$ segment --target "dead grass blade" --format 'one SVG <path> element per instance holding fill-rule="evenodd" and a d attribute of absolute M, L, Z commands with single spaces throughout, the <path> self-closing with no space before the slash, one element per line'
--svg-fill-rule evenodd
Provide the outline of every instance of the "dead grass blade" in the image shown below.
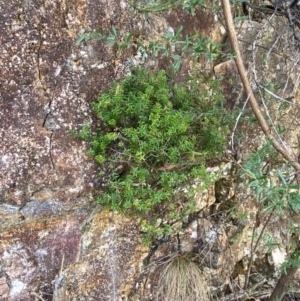
<path fill-rule="evenodd" d="M 209 299 L 206 289 L 206 286 L 204 281 L 200 270 L 196 264 L 190 260 L 186 258 L 176 257 L 168 262 L 161 272 L 158 284 L 157 301 L 163 300 L 166 301 L 208 301 Z"/>

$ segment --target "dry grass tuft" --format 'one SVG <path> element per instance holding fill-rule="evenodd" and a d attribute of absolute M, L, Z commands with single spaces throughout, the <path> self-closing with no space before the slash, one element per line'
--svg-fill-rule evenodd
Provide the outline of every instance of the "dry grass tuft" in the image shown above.
<path fill-rule="evenodd" d="M 206 285 L 201 274 L 200 270 L 195 263 L 190 260 L 186 258 L 180 257 L 175 257 L 166 264 L 161 273 L 159 279 L 158 286 L 157 301 L 163 300 L 166 301 L 208 301 L 209 297 L 206 289 Z"/>

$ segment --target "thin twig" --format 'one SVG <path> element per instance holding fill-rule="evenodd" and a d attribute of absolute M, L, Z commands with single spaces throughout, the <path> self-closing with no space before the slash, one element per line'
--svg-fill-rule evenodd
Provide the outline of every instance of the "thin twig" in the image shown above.
<path fill-rule="evenodd" d="M 254 247 L 253 249 L 254 235 L 255 227 L 254 227 L 252 236 L 251 247 L 251 254 L 250 259 L 247 270 L 247 274 L 245 280 L 244 289 L 247 289 L 249 282 L 250 275 L 253 262 L 254 254 L 255 253 L 258 246 L 259 241 L 260 241 L 265 230 L 274 212 L 275 208 L 276 207 L 274 207 L 269 215 L 267 220 L 263 227 L 263 228 L 258 238 Z"/>
<path fill-rule="evenodd" d="M 61 277 L 62 273 L 62 272 L 64 264 L 64 252 L 63 254 L 61 264 L 60 272 L 59 274 Z"/>
<path fill-rule="evenodd" d="M 271 117 L 267 106 L 266 105 L 264 100 L 262 96 L 261 99 L 261 100 L 265 110 L 265 112 L 269 119 L 273 129 L 277 137 L 277 138 L 283 146 L 286 151 L 290 151 L 288 149 L 288 147 L 283 140 L 278 132 L 274 123 Z"/>
<path fill-rule="evenodd" d="M 34 292 L 31 292 L 31 294 L 43 301 L 45 301 L 45 299 L 44 299 L 40 296 Z"/>
<path fill-rule="evenodd" d="M 252 292 L 256 291 L 258 287 L 259 287 L 265 283 L 266 282 L 265 278 L 264 280 L 260 281 L 250 288 L 246 290 L 243 290 L 239 292 L 235 292 L 220 299 L 222 300 L 219 301 L 233 301 L 241 299 L 248 295 L 254 296 L 254 292 L 252 295 Z M 261 292 L 261 295 L 265 295 L 266 293 L 267 292 Z M 268 296 L 269 295 L 272 293 L 269 291 L 267 291 Z M 258 291 L 258 296 L 260 296 L 259 293 Z"/>
<path fill-rule="evenodd" d="M 282 101 L 295 106 L 298 107 L 300 107 L 299 105 L 285 99 L 281 97 L 269 90 L 267 88 L 262 85 L 258 83 L 257 84 L 258 86 L 264 90 L 269 94 L 275 98 Z"/>
<path fill-rule="evenodd" d="M 231 143 L 231 147 L 234 154 L 238 153 L 237 152 L 235 148 L 234 142 L 234 138 L 235 132 L 237 128 L 238 122 L 239 124 L 239 119 L 240 119 L 244 111 L 249 99 L 249 96 L 248 96 L 243 106 L 241 111 L 237 117 L 236 120 L 234 127 L 232 131 L 231 138 L 230 136 Z"/>

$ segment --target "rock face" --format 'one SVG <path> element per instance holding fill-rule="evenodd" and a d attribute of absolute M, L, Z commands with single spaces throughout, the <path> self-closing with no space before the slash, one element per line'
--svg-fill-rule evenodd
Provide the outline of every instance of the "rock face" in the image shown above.
<path fill-rule="evenodd" d="M 11 228 L 7 231 L 2 232 L 1 239 L 1 246 L 2 270 L 5 276 L 4 282 L 10 289 L 3 292 L 2 296 L 12 300 L 29 300 L 35 297 L 30 293 L 42 291 L 50 293 L 52 290 L 50 279 L 58 272 L 58 268 L 61 264 L 64 256 L 64 265 L 68 265 L 78 260 L 81 246 L 81 234 L 79 221 L 74 217 L 69 217 L 65 219 L 54 218 L 46 220 L 32 220 L 27 223 L 23 223 L 21 227 Z"/>
<path fill-rule="evenodd" d="M 2 49 L 1 66 L 2 73 L 1 82 L 1 166 L 0 193 L 10 205 L 23 206 L 26 200 L 45 187 L 46 189 L 58 187 L 66 203 L 80 194 L 84 189 L 97 187 L 96 170 L 85 156 L 86 148 L 68 135 L 68 130 L 90 120 L 88 100 L 92 100 L 100 90 L 106 88 L 115 76 L 112 65 L 100 69 L 92 65 L 100 61 L 110 60 L 113 54 L 98 45 L 97 53 L 93 48 L 82 51 L 74 46 L 74 41 L 81 31 L 91 25 L 105 28 L 110 16 L 104 17 L 103 3 L 91 5 L 85 2 L 45 1 L 11 1 L 2 5 L 1 26 L 6 29 L 1 38 Z M 103 23 L 99 24 L 100 19 Z"/>
<path fill-rule="evenodd" d="M 10 206 L 1 208 L 9 214 L 13 214 L 13 207 L 22 208 L 30 197 L 43 201 L 47 199 L 59 200 L 67 206 L 70 200 L 100 187 L 100 180 L 97 175 L 98 171 L 93 161 L 86 157 L 86 145 L 68 135 L 69 130 L 80 127 L 83 123 L 91 122 L 91 115 L 89 103 L 97 97 L 98 92 L 107 89 L 112 81 L 123 76 L 127 65 L 116 59 L 116 53 L 100 41 L 75 47 L 75 40 L 85 31 L 91 31 L 95 28 L 103 28 L 107 33 L 113 24 L 119 32 L 134 32 L 137 37 L 144 38 L 147 33 L 154 31 L 153 20 L 147 26 L 141 20 L 141 16 L 130 15 L 130 11 L 125 2 L 102 1 L 98 2 L 78 1 L 20 1 L 14 0 L 7 3 L 1 3 L 1 13 L 0 24 L 5 30 L 1 38 L 1 59 L 0 63 L 2 72 L 1 80 L 0 117 L 1 140 L 0 181 L 1 201 Z M 169 25 L 164 21 L 155 19 L 156 25 L 162 32 Z M 203 24 L 202 29 L 209 33 L 213 28 Z M 176 14 L 169 16 L 170 23 L 176 18 Z M 197 23 L 197 30 L 201 32 L 201 26 Z M 207 15 L 206 19 L 211 20 L 212 16 Z"/>
<path fill-rule="evenodd" d="M 65 270 L 65 274 L 68 280 L 67 288 L 69 300 L 83 299 L 86 300 L 126 300 L 128 296 L 131 292 L 141 270 L 143 260 L 149 252 L 148 248 L 140 243 L 139 228 L 136 222 L 129 220 L 120 215 L 109 213 L 104 211 L 96 215 L 88 230 L 82 236 L 82 241 L 80 259 L 75 262 Z"/>
<path fill-rule="evenodd" d="M 0 2 L 0 27 L 4 29 L 0 37 L 0 66 L 1 70 L 0 87 L 0 301 L 52 300 L 56 301 L 94 300 L 152 300 L 155 293 L 155 284 L 157 280 L 157 260 L 179 252 L 175 247 L 181 240 L 183 251 L 194 251 L 212 284 L 216 287 L 226 284 L 232 275 L 244 276 L 245 272 L 243 259 L 249 255 L 251 228 L 256 215 L 255 201 L 244 202 L 240 210 L 249 210 L 249 219 L 244 223 L 237 221 L 229 223 L 221 212 L 234 208 L 245 188 L 236 191 L 235 183 L 228 178 L 235 168 L 231 166 L 215 185 L 202 194 L 197 195 L 197 207 L 202 213 L 187 225 L 185 231 L 168 242 L 162 241 L 155 251 L 144 246 L 140 240 L 140 231 L 136 220 L 104 211 L 97 205 L 96 194 L 101 192 L 101 180 L 98 166 L 86 154 L 89 145 L 70 136 L 68 132 L 94 120 L 90 108 L 90 103 L 115 80 L 123 77 L 132 61 L 136 61 L 137 47 L 133 46 L 122 54 L 113 49 L 105 47 L 103 41 L 75 45 L 76 39 L 83 33 L 100 27 L 107 33 L 114 25 L 119 33 L 132 32 L 135 38 L 145 39 L 149 36 L 154 37 L 170 26 L 176 30 L 182 24 L 187 32 L 204 33 L 219 43 L 224 40 L 224 31 L 210 10 L 196 10 L 196 18 L 191 18 L 186 11 L 176 10 L 162 17 L 152 16 L 146 21 L 139 15 L 135 15 L 127 1 L 102 0 L 98 1 L 76 0 L 13 0 Z M 53 285 L 63 286 L 63 298 L 56 300 L 53 296 Z M 273 257 L 281 257 L 285 250 L 275 253 Z M 183 64 L 181 72 L 186 72 L 189 64 Z M 165 61 L 154 61 L 155 65 L 163 66 Z M 229 63 L 227 70 L 234 70 L 233 65 Z M 212 213 L 216 219 L 208 218 Z M 281 221 L 274 221 L 275 226 Z"/>
<path fill-rule="evenodd" d="M 68 135 L 69 130 L 79 128 L 85 123 L 90 123 L 93 117 L 90 110 L 90 102 L 94 100 L 99 92 L 107 89 L 113 80 L 121 78 L 129 67 L 128 56 L 136 56 L 136 48 L 128 49 L 126 56 L 120 56 L 100 41 L 76 46 L 75 41 L 83 33 L 100 27 L 107 32 L 114 26 L 119 33 L 130 32 L 142 39 L 149 35 L 155 35 L 170 26 L 176 26 L 178 11 L 168 15 L 168 21 L 150 16 L 146 23 L 140 15 L 135 15 L 126 1 L 46 0 L 13 0 L 0 2 L 0 25 L 2 29 L 0 59 L 1 76 L 0 81 L 0 258 L 0 300 L 15 301 L 26 300 L 52 300 L 54 277 L 66 277 L 66 300 L 125 300 L 134 286 L 141 269 L 142 262 L 149 251 L 140 241 L 138 227 L 135 221 L 103 211 L 97 205 L 95 195 L 101 190 L 101 179 L 98 175 L 99 167 L 86 154 L 88 145 Z M 203 11 L 198 13 L 207 21 L 191 24 L 187 12 L 180 12 L 184 24 L 188 24 L 190 29 L 194 28 L 199 32 L 212 33 L 213 15 Z"/>
<path fill-rule="evenodd" d="M 121 291 L 127 294 L 140 270 L 140 264 L 148 249 L 141 244 L 136 223 L 120 216 L 111 216 L 106 212 L 100 212 L 94 197 L 101 185 L 98 168 L 86 154 L 87 148 L 86 144 L 71 137 L 68 131 L 91 121 L 90 102 L 115 79 L 123 75 L 114 61 L 114 53 L 101 42 L 78 47 L 74 44 L 80 33 L 100 27 L 107 31 L 117 21 L 115 25 L 118 30 L 132 32 L 133 26 L 144 27 L 138 18 L 128 18 L 125 2 L 101 1 L 17 1 L 1 2 L 0 26 L 5 30 L 1 36 L 0 125 L 1 144 L 0 155 L 0 300 L 52 300 L 52 282 L 62 269 L 67 277 L 68 298 L 87 300 L 112 300 L 111 291 L 118 297 Z"/>

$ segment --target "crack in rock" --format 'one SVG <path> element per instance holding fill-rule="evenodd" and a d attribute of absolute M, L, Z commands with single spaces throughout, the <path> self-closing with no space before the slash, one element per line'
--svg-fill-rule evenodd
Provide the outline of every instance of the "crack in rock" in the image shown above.
<path fill-rule="evenodd" d="M 52 132 L 49 137 L 44 137 L 46 138 L 47 148 L 46 152 L 49 154 L 50 160 L 52 167 L 53 170 L 55 170 L 54 160 L 53 159 L 51 149 L 52 151 L 52 142 L 53 132 Z"/>

